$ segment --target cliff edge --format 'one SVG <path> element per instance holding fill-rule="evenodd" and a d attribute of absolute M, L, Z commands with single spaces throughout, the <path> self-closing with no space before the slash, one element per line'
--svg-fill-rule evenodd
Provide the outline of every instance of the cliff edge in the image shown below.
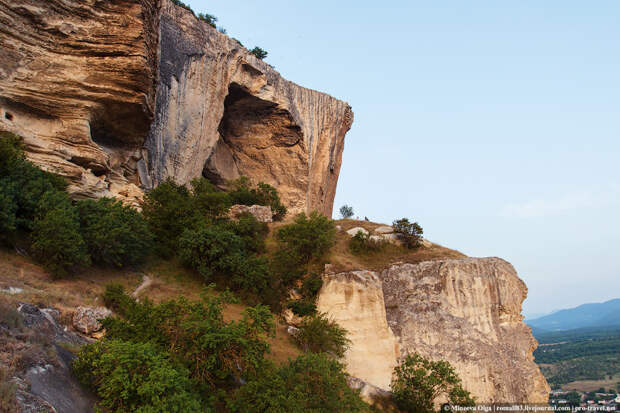
<path fill-rule="evenodd" d="M 0 128 L 24 137 L 27 156 L 43 168 L 67 177 L 71 184 L 69 190 L 77 198 L 112 196 L 137 204 L 143 193 L 169 177 L 184 185 L 201 174 L 219 185 L 243 175 L 275 186 L 291 213 L 314 210 L 331 215 L 345 137 L 353 122 L 353 114 L 349 105 L 326 94 L 304 88 L 284 79 L 271 67 L 251 54 L 237 42 L 196 18 L 191 12 L 166 0 L 88 2 L 73 0 L 52 0 L 44 2 L 33 0 L 0 1 Z"/>
<path fill-rule="evenodd" d="M 328 314 L 351 334 L 352 345 L 345 356 L 348 371 L 351 375 L 381 389 L 389 389 L 393 368 L 401 358 L 410 353 L 416 353 L 433 360 L 445 360 L 451 363 L 463 381 L 463 386 L 480 402 L 513 403 L 547 403 L 549 387 L 533 359 L 532 354 L 537 345 L 529 328 L 522 322 L 521 305 L 527 294 L 527 288 L 510 264 L 498 258 L 466 258 L 455 260 L 428 261 L 417 264 L 395 264 L 380 272 L 360 271 L 326 274 L 323 287 L 319 293 L 318 310 Z"/>

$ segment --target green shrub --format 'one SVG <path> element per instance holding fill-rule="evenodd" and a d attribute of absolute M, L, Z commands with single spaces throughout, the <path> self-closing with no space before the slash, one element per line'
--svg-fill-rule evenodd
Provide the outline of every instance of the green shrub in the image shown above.
<path fill-rule="evenodd" d="M 283 249 L 289 252 L 299 259 L 301 265 L 306 264 L 313 260 L 319 260 L 327 254 L 335 242 L 336 230 L 332 220 L 314 211 L 308 216 L 302 212 L 296 216 L 294 222 L 279 229 L 277 233 L 277 239 L 281 244 Z"/>
<path fill-rule="evenodd" d="M 88 265 L 90 261 L 86 244 L 81 236 L 78 216 L 68 197 L 65 193 L 50 191 L 41 198 L 31 237 L 33 242 L 31 247 L 34 257 L 42 263 L 44 267 L 50 271 L 53 276 L 65 276 L 71 268 L 78 265 Z"/>
<path fill-rule="evenodd" d="M 354 214 L 354 212 L 353 207 L 345 204 L 339 210 L 340 214 L 343 219 L 347 219 L 351 218 Z"/>
<path fill-rule="evenodd" d="M 18 227 L 18 223 L 17 214 L 18 210 L 17 197 L 18 188 L 16 184 L 5 178 L 6 179 L 0 179 L 0 241 L 11 243 L 11 242 L 14 237 Z"/>
<path fill-rule="evenodd" d="M 96 201 L 90 200 L 78 201 L 76 205 L 80 223 L 80 228 L 93 263 L 112 265 L 119 267 L 143 263 L 149 255 L 152 245 L 152 236 L 145 221 L 140 213 L 128 206 L 124 206 L 121 202 L 108 198 L 102 198 Z"/>
<path fill-rule="evenodd" d="M 130 312 L 136 302 L 135 300 L 126 294 L 123 285 L 119 283 L 113 283 L 106 285 L 105 290 L 102 296 L 105 306 L 110 309 L 121 314 L 125 314 Z"/>
<path fill-rule="evenodd" d="M 448 398 L 450 404 L 465 406 L 473 406 L 475 401 L 468 392 L 462 388 L 461 381 L 448 361 L 430 361 L 417 354 L 410 354 L 395 368 L 391 386 L 394 399 L 398 407 L 403 411 L 419 413 L 434 412 L 433 403 L 436 398 L 443 395 Z"/>
<path fill-rule="evenodd" d="M 225 214 L 229 209 L 232 204 L 232 202 L 229 194 L 219 190 L 210 182 L 203 177 L 192 180 L 190 184 L 192 189 L 191 193 L 192 197 L 193 209 L 197 215 L 203 218 L 216 218 Z"/>
<path fill-rule="evenodd" d="M 250 381 L 235 392 L 227 407 L 233 412 L 253 413 L 266 412 L 291 412 L 295 413 L 310 412 L 370 412 L 369 406 L 362 401 L 357 392 L 349 388 L 347 384 L 347 375 L 344 371 L 343 365 L 320 354 L 308 354 L 299 357 L 278 369 L 270 369 L 257 379 Z"/>
<path fill-rule="evenodd" d="M 233 232 L 242 239 L 243 242 L 247 251 L 258 253 L 264 252 L 265 248 L 265 239 L 269 231 L 267 224 L 259 221 L 249 213 L 244 213 L 239 216 L 237 220 L 230 222 L 230 227 Z"/>
<path fill-rule="evenodd" d="M 350 341 L 347 337 L 347 331 L 341 327 L 334 321 L 329 319 L 326 314 L 318 313 L 313 316 L 304 318 L 295 337 L 302 349 L 307 352 L 318 353 L 326 352 L 337 357 L 342 357 L 350 345 Z"/>
<path fill-rule="evenodd" d="M 200 20 L 205 22 L 211 26 L 211 27 L 216 28 L 217 17 L 207 13 L 198 13 L 197 18 Z"/>
<path fill-rule="evenodd" d="M 150 230 L 155 237 L 157 250 L 159 254 L 165 257 L 171 257 L 175 253 L 179 237 L 183 232 L 191 223 L 195 212 L 192 207 L 190 192 L 183 186 L 177 184 L 170 179 L 168 179 L 152 190 L 145 195 L 142 207 L 143 215 L 147 222 Z"/>
<path fill-rule="evenodd" d="M 176 412 L 180 413 L 191 412 L 203 412 L 199 396 L 192 390 L 188 370 L 170 361 L 167 356 L 151 343 L 137 343 L 114 340 L 106 340 L 83 347 L 73 365 L 74 371 L 79 380 L 93 390 L 100 398 L 100 406 L 114 413 L 136 412 Z"/>
<path fill-rule="evenodd" d="M 314 299 L 318 294 L 323 285 L 323 281 L 321 276 L 316 274 L 312 274 L 305 279 L 302 284 L 301 292 L 303 296 L 307 298 Z"/>
<path fill-rule="evenodd" d="M 395 221 L 393 223 L 394 232 L 400 235 L 405 244 L 408 249 L 414 249 L 419 247 L 422 239 L 423 231 L 422 227 L 416 222 L 410 223 L 407 218 L 403 218 Z"/>
<path fill-rule="evenodd" d="M 288 308 L 296 315 L 301 317 L 314 315 L 317 309 L 315 303 L 308 299 L 304 299 L 300 300 L 294 300 L 289 303 Z"/>
<path fill-rule="evenodd" d="M 267 57 L 268 53 L 268 52 L 261 48 L 257 46 L 256 46 L 249 52 L 259 59 L 263 60 L 263 59 Z"/>
<path fill-rule="evenodd" d="M 242 177 L 229 183 L 229 193 L 232 203 L 251 206 L 252 205 L 258 205 L 271 206 L 274 221 L 282 220 L 285 216 L 287 211 L 286 207 L 282 204 L 276 189 L 270 185 L 260 182 L 254 187 L 251 182 L 247 177 Z"/>
<path fill-rule="evenodd" d="M 387 241 L 379 241 L 371 239 L 370 235 L 362 232 L 363 231 L 358 231 L 351 239 L 349 242 L 349 249 L 353 254 L 358 255 L 366 255 L 382 251 L 384 250 L 387 244 Z"/>
<path fill-rule="evenodd" d="M 17 413 L 19 412 L 16 395 L 17 387 L 14 383 L 10 381 L 11 375 L 7 369 L 3 367 L 0 367 L 0 411 L 7 413 Z"/>
<path fill-rule="evenodd" d="M 218 274 L 233 274 L 240 265 L 240 261 L 244 260 L 246 257 L 244 249 L 245 245 L 242 239 L 224 226 L 210 225 L 203 224 L 194 229 L 187 229 L 180 238 L 178 244 L 179 257 L 184 264 L 196 270 L 207 280 Z"/>
<path fill-rule="evenodd" d="M 120 306 L 118 313 L 125 318 L 111 317 L 102 321 L 108 338 L 135 342 L 149 342 L 168 352 L 174 361 L 184 365 L 190 372 L 190 376 L 203 391 L 209 391 L 216 387 L 231 388 L 239 380 L 253 377 L 260 372 L 264 362 L 264 354 L 270 350 L 265 338 L 275 334 L 275 324 L 272 315 L 266 307 L 260 305 L 246 309 L 241 320 L 234 322 L 225 322 L 222 315 L 223 304 L 231 301 L 230 296 L 224 294 L 217 297 L 204 294 L 202 301 L 194 302 L 181 298 L 156 305 L 148 301 L 138 302 L 127 296 L 121 302 L 132 301 L 131 305 Z"/>

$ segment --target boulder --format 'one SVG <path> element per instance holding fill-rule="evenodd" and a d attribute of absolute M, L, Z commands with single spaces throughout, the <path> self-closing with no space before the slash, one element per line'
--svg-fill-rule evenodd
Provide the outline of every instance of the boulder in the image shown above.
<path fill-rule="evenodd" d="M 273 222 L 273 216 L 272 211 L 270 206 L 252 205 L 253 206 L 239 205 L 233 205 L 229 211 L 229 217 L 232 219 L 238 219 L 241 214 L 248 213 L 255 217 L 259 222 L 269 223 Z"/>
<path fill-rule="evenodd" d="M 351 237 L 355 236 L 358 232 L 361 232 L 368 236 L 369 233 L 370 232 L 362 227 L 355 227 L 346 231 L 346 233 L 350 235 Z"/>
<path fill-rule="evenodd" d="M 389 234 L 394 232 L 393 227 L 389 226 L 379 226 L 381 227 L 377 227 L 374 231 L 375 234 Z"/>
<path fill-rule="evenodd" d="M 73 327 L 78 331 L 84 334 L 90 335 L 103 329 L 99 320 L 109 316 L 113 313 L 108 309 L 104 307 L 97 307 L 95 308 L 78 306 L 73 314 L 72 321 Z"/>

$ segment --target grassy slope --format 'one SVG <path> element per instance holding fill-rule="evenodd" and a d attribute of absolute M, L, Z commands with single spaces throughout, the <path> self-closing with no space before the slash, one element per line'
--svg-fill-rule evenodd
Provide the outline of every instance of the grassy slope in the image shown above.
<path fill-rule="evenodd" d="M 10 298 L 44 307 L 53 307 L 60 310 L 63 323 L 70 325 L 70 318 L 74 308 L 81 305 L 86 306 L 102 305 L 100 296 L 106 285 L 113 282 L 123 284 L 128 292 L 132 292 L 141 284 L 143 275 L 148 275 L 153 281 L 151 285 L 140 292 L 140 297 L 147 297 L 156 302 L 177 297 L 181 295 L 191 299 L 199 299 L 205 282 L 193 272 L 184 268 L 176 261 L 153 260 L 139 271 L 95 268 L 89 268 L 69 278 L 61 280 L 54 280 L 40 267 L 27 258 L 18 255 L 11 251 L 0 249 L 0 291 L 13 286 L 24 290 Z M 335 222 L 344 230 L 337 235 L 337 241 L 327 261 L 333 264 L 336 271 L 343 271 L 360 269 L 381 270 L 395 262 L 407 262 L 414 263 L 431 260 L 466 257 L 461 253 L 435 244 L 431 247 L 412 251 L 393 245 L 388 245 L 384 251 L 367 256 L 355 256 L 348 249 L 349 236 L 343 231 L 358 226 L 364 227 L 370 231 L 383 224 L 362 221 L 343 220 Z M 290 339 L 283 322 L 278 321 L 276 338 L 270 341 L 272 351 L 269 358 L 277 362 L 283 362 L 290 358 L 294 358 L 301 353 Z M 227 320 L 238 319 L 246 306 L 240 305 L 228 305 L 223 314 Z M 274 231 L 286 223 L 275 223 L 270 225 L 271 232 L 266 241 L 268 251 L 275 248 Z"/>

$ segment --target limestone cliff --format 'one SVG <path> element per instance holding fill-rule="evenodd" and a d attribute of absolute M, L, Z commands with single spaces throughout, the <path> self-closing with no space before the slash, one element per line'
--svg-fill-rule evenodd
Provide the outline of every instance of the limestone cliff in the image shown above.
<path fill-rule="evenodd" d="M 0 0 L 0 128 L 24 137 L 28 157 L 44 168 L 68 177 L 71 183 L 69 190 L 77 197 L 115 196 L 135 203 L 144 192 L 169 177 L 184 185 L 201 174 L 219 184 L 242 175 L 277 186 L 291 212 L 314 209 L 331 214 L 346 132 L 351 128 L 353 116 L 349 105 L 325 94 L 300 87 L 284 79 L 270 66 L 252 55 L 238 43 L 167 0 L 113 0 L 102 2 L 91 0 Z"/>
<path fill-rule="evenodd" d="M 527 289 L 510 264 L 498 258 L 468 258 L 457 260 L 431 261 L 418 264 L 395 264 L 380 273 L 362 272 L 327 274 L 318 301 L 319 310 L 328 313 L 345 328 L 351 331 L 352 346 L 345 356 L 348 369 L 352 375 L 380 388 L 388 389 L 392 368 L 400 357 L 416 352 L 433 360 L 448 360 L 463 380 L 464 387 L 482 402 L 519 402 L 542 403 L 548 400 L 549 387 L 533 360 L 532 352 L 538 346 L 528 327 L 522 322 L 521 305 L 527 294 Z M 375 367 L 375 352 L 382 353 L 377 360 L 380 367 Z"/>

